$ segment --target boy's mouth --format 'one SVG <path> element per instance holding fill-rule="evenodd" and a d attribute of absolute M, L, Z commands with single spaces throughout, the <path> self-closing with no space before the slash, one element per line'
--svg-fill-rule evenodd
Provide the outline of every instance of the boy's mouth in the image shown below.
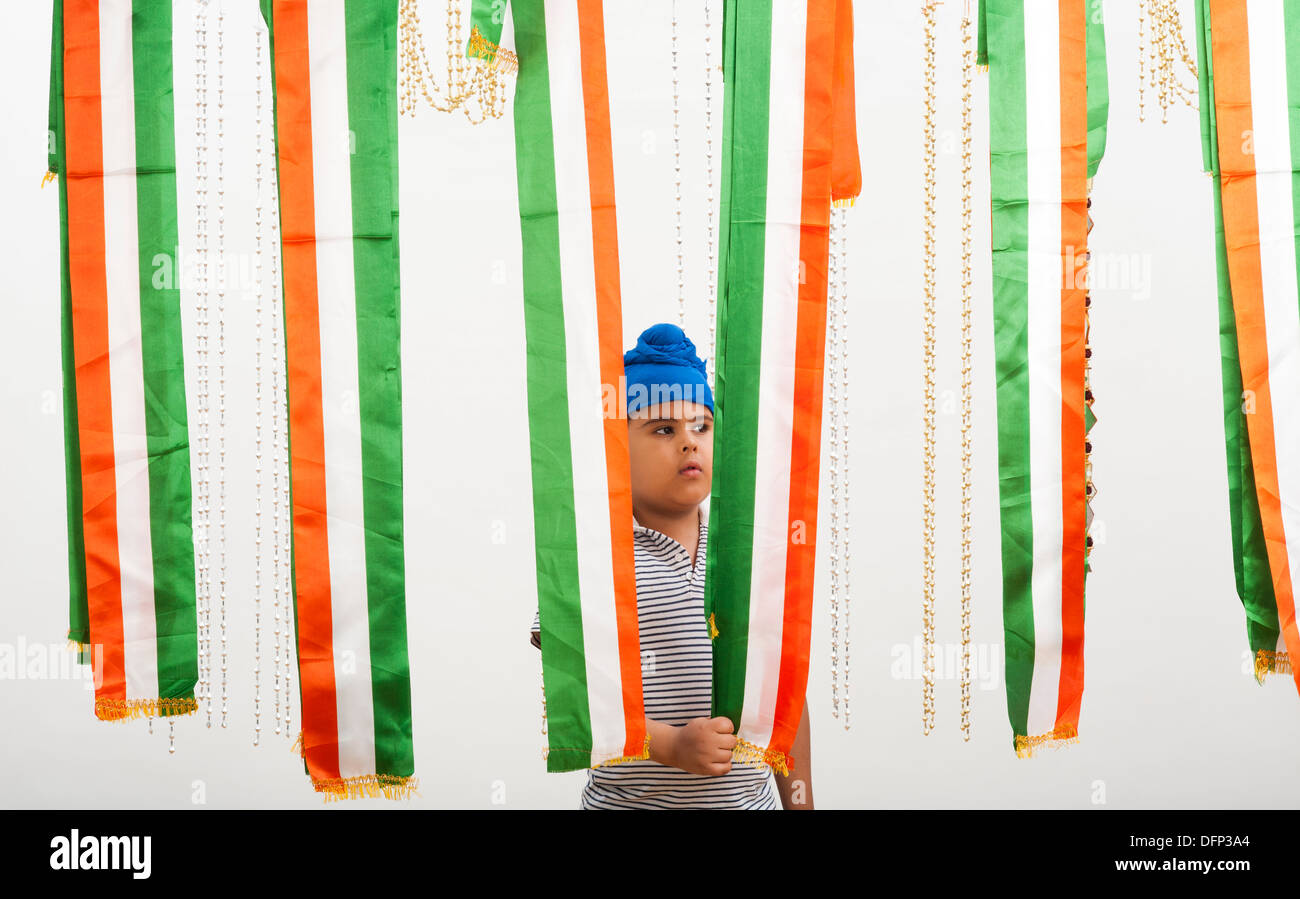
<path fill-rule="evenodd" d="M 702 470 L 699 464 L 691 461 L 679 470 L 680 475 L 692 478 L 702 476 Z"/>

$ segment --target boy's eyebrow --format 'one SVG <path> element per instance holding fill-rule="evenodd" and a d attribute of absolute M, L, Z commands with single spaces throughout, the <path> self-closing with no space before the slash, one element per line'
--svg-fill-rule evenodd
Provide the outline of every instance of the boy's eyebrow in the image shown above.
<path fill-rule="evenodd" d="M 680 419 L 665 417 L 644 419 L 642 426 L 662 422 L 675 423 Z M 713 421 L 713 416 L 704 414 L 698 414 L 688 419 L 683 420 L 690 422 L 702 421 L 709 422 Z"/>

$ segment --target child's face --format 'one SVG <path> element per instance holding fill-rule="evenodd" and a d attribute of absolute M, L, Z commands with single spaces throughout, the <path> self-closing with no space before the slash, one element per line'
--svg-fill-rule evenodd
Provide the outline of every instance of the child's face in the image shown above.
<path fill-rule="evenodd" d="M 644 407 L 629 416 L 629 444 L 632 494 L 634 506 L 667 514 L 679 513 L 696 507 L 710 494 L 711 485 L 713 437 L 713 416 L 707 407 L 696 403 L 679 401 Z"/>

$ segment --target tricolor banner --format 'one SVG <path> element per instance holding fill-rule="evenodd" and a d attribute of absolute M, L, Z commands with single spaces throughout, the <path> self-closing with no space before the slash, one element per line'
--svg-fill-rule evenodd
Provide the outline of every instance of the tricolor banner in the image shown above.
<path fill-rule="evenodd" d="M 69 638 L 86 650 L 96 673 L 95 714 L 103 720 L 193 713 L 197 666 L 195 559 L 191 517 L 190 459 L 176 255 L 178 246 L 171 5 L 127 0 L 55 0 L 52 31 L 49 170 L 59 182 L 62 281 L 61 316 L 70 601 Z"/>
<path fill-rule="evenodd" d="M 1300 571 L 1300 288 L 1300 223 L 1300 116 L 1300 6 L 1281 0 L 1197 0 L 1203 145 L 1207 169 L 1214 173 L 1225 414 L 1236 574 L 1259 679 L 1267 672 L 1290 672 L 1300 690 L 1300 638 L 1296 624 L 1295 572 Z"/>
<path fill-rule="evenodd" d="M 518 72 L 514 102 L 514 117 L 523 261 L 523 285 L 538 604 L 548 727 L 547 771 L 563 771 L 649 758 L 641 679 L 627 426 L 621 395 L 608 404 L 622 377 L 622 318 L 612 141 L 605 50 L 603 0 L 530 0 L 511 4 Z M 478 32 L 467 52 L 494 59 L 503 26 L 495 3 L 475 0 L 472 23 Z"/>
<path fill-rule="evenodd" d="M 364 3 L 333 0 L 259 0 L 271 37 L 275 108 L 289 421 L 292 557 L 304 759 L 315 789 L 331 798 L 408 795 L 414 786 L 410 679 L 405 612 L 397 165 L 397 0 Z"/>
<path fill-rule="evenodd" d="M 739 741 L 732 757 L 789 774 L 792 747 L 803 710 L 808 672 L 817 521 L 831 199 L 850 200 L 860 188 L 852 89 L 852 9 L 847 0 L 728 0 L 724 9 L 723 68 L 725 83 L 715 404 L 717 461 L 711 496 L 705 604 L 714 635 L 713 714 L 731 718 Z"/>
<path fill-rule="evenodd" d="M 1087 437 L 1093 421 L 1086 384 L 1086 285 L 1088 185 L 1104 150 L 1107 97 L 1103 30 L 1099 5 L 1082 0 L 981 0 L 977 61 L 989 70 L 992 268 L 995 330 L 1003 608 L 1008 709 L 1016 755 L 1028 756 L 1041 744 L 1076 739 L 1084 682 L 1084 589 L 1087 566 Z"/>

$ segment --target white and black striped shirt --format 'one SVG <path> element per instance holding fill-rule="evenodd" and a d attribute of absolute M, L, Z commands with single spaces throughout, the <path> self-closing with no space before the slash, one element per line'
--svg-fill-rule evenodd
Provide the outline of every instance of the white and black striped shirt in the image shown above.
<path fill-rule="evenodd" d="M 699 545 L 693 567 L 689 551 L 672 537 L 634 522 L 634 548 L 644 704 L 647 718 L 673 725 L 682 725 L 692 719 L 711 716 L 712 644 L 704 611 L 704 588 L 707 553 L 707 517 L 701 507 Z M 653 809 L 682 808 L 779 809 L 771 772 L 734 761 L 729 773 L 721 776 L 696 775 L 648 759 L 591 769 L 581 799 L 582 809 Z M 540 631 L 539 618 L 535 617 L 531 631 Z"/>

